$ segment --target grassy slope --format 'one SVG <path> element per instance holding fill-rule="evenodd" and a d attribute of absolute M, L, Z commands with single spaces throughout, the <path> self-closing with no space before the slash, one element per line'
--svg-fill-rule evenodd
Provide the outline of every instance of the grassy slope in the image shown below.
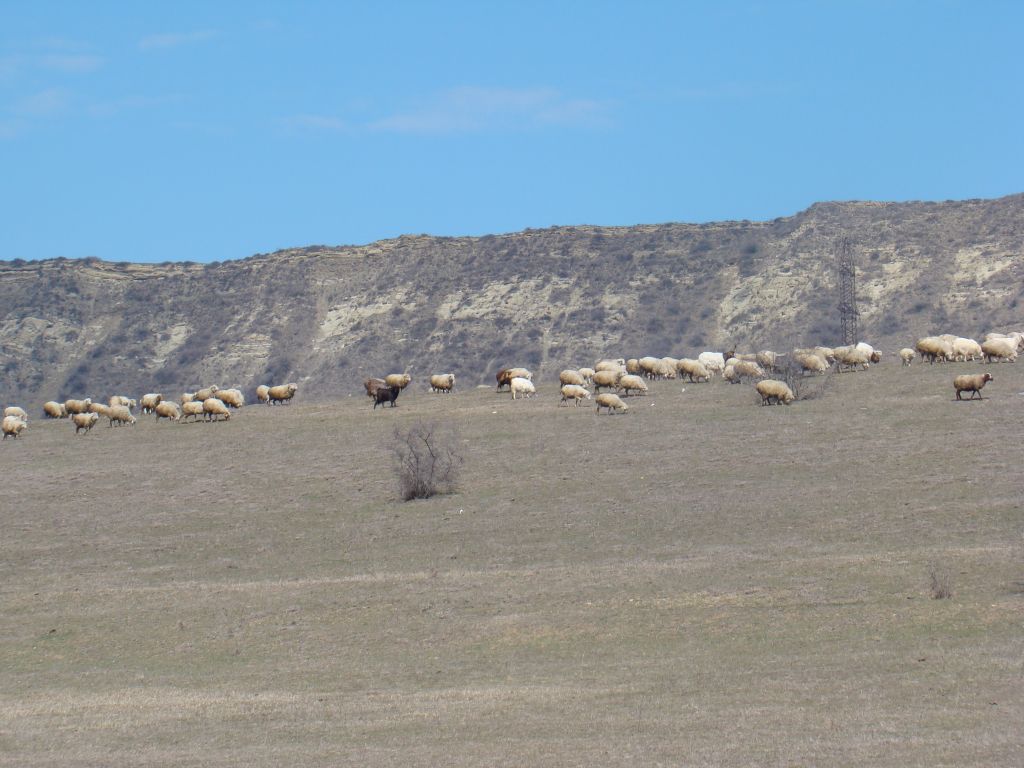
<path fill-rule="evenodd" d="M 396 410 L 372 413 L 365 398 L 274 408 L 251 406 L 224 425 L 152 424 L 76 437 L 67 423 L 34 421 L 24 439 L 0 446 L 7 481 L 0 516 L 0 763 L 15 765 L 589 765 L 630 764 L 985 766 L 1018 764 L 1024 745 L 1022 546 L 1020 418 L 1024 369 L 997 365 L 984 402 L 951 403 L 951 367 L 901 369 L 890 363 L 836 380 L 825 398 L 784 408 L 758 408 L 750 387 L 657 382 L 629 415 L 597 418 L 591 409 L 558 408 L 553 382 L 531 401 L 514 402 L 485 389 L 445 397 L 410 391 Z M 386 448 L 393 426 L 424 417 L 455 421 L 467 465 L 460 494 L 406 504 L 396 501 Z M 949 572 L 955 594 L 950 601 L 929 598 L 931 568 Z"/>

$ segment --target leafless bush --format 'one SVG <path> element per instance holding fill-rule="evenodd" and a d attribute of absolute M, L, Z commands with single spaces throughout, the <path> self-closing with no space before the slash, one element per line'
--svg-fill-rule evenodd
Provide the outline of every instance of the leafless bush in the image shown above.
<path fill-rule="evenodd" d="M 948 570 L 936 565 L 932 565 L 929 572 L 930 582 L 930 591 L 933 599 L 947 599 L 951 598 L 953 594 L 952 585 L 952 578 Z"/>
<path fill-rule="evenodd" d="M 796 401 L 819 399 L 831 388 L 834 381 L 835 368 L 831 368 L 822 375 L 814 374 L 806 375 L 801 365 L 790 354 L 778 363 L 771 377 L 784 382 L 790 387 Z"/>
<path fill-rule="evenodd" d="M 407 501 L 455 491 L 463 459 L 457 449 L 457 435 L 453 428 L 434 422 L 417 421 L 406 429 L 395 427 L 392 450 L 395 462 L 396 474 L 402 499 Z"/>

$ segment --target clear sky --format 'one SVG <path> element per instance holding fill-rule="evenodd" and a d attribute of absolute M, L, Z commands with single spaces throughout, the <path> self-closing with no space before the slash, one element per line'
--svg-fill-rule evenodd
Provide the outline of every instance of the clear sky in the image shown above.
<path fill-rule="evenodd" d="M 792 214 L 819 200 L 935 200 L 992 197 L 1024 191 L 1024 2 L 903 2 L 554 2 L 189 2 L 3 2 L 0 19 L 0 259 L 98 256 L 113 261 L 222 260 L 308 244 L 359 244 L 407 233 L 478 235 L 557 225 L 762 220 Z"/>

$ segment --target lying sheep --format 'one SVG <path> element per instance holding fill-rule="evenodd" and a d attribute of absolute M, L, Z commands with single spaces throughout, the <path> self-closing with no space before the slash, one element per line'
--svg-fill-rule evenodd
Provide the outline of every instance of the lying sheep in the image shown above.
<path fill-rule="evenodd" d="M 771 405 L 773 400 L 778 404 L 789 404 L 794 401 L 795 397 L 790 387 L 784 382 L 771 379 L 766 379 L 756 383 L 756 390 L 761 395 L 762 401 L 761 405 Z"/>
<path fill-rule="evenodd" d="M 21 432 L 28 427 L 27 421 L 20 418 L 14 415 L 7 415 L 3 417 L 2 424 L 3 439 L 6 440 L 7 437 L 10 436 L 16 439 L 20 436 Z"/>
<path fill-rule="evenodd" d="M 161 401 L 155 405 L 152 411 L 156 416 L 157 420 L 165 418 L 171 421 L 179 421 L 181 414 L 179 407 L 176 403 L 169 401 Z"/>
<path fill-rule="evenodd" d="M 269 404 L 269 391 L 270 387 L 267 385 L 259 385 L 256 389 L 256 394 L 258 401 Z"/>
<path fill-rule="evenodd" d="M 589 400 L 591 396 L 590 392 L 581 385 L 571 384 L 565 384 L 560 388 L 561 399 L 560 405 L 567 404 L 568 400 L 572 399 L 574 406 L 578 407 L 581 400 L 585 399 Z"/>
<path fill-rule="evenodd" d="M 241 391 L 235 388 L 218 390 L 213 397 L 220 400 L 226 405 L 232 408 L 239 409 L 244 407 L 244 396 Z"/>
<path fill-rule="evenodd" d="M 4 409 L 3 417 L 12 416 L 19 418 L 27 424 L 28 422 L 28 415 L 25 410 L 18 406 L 9 406 Z"/>
<path fill-rule="evenodd" d="M 396 386 L 400 389 L 404 390 L 408 386 L 411 381 L 411 375 L 404 373 L 402 374 L 389 374 L 385 376 L 385 381 L 388 386 Z"/>
<path fill-rule="evenodd" d="M 627 375 L 618 370 L 601 370 L 595 372 L 592 381 L 595 391 L 599 392 L 601 388 L 616 388 L 619 380 L 622 376 Z"/>
<path fill-rule="evenodd" d="M 216 397 L 211 397 L 204 400 L 202 404 L 204 413 L 204 419 L 208 421 L 212 420 L 217 422 L 222 416 L 225 421 L 230 419 L 231 415 L 227 405 L 223 401 Z"/>
<path fill-rule="evenodd" d="M 201 402 L 214 396 L 219 390 L 219 385 L 211 385 L 198 389 L 194 394 L 194 399 Z"/>
<path fill-rule="evenodd" d="M 384 386 L 376 387 L 373 393 L 373 409 L 375 410 L 378 404 L 383 407 L 383 403 L 390 403 L 392 408 L 397 407 L 397 399 L 402 392 L 402 388 L 395 386 L 389 386 L 385 384 Z"/>
<path fill-rule="evenodd" d="M 986 362 L 1000 361 L 1015 362 L 1017 357 L 1017 351 L 1010 339 L 991 339 L 985 341 L 981 346 Z"/>
<path fill-rule="evenodd" d="M 693 359 L 684 358 L 679 360 L 676 367 L 679 375 L 688 377 L 691 383 L 698 382 L 706 382 L 710 380 L 710 373 L 704 365 L 698 361 Z"/>
<path fill-rule="evenodd" d="M 113 427 L 116 423 L 118 427 L 124 424 L 133 425 L 136 423 L 136 418 L 132 415 L 128 405 L 113 405 L 109 407 L 107 414 L 108 421 L 108 428 Z"/>
<path fill-rule="evenodd" d="M 293 383 L 288 384 L 273 386 L 268 390 L 269 404 L 277 404 L 284 403 L 291 400 L 297 391 L 297 384 Z"/>
<path fill-rule="evenodd" d="M 430 391 L 436 393 L 451 393 L 455 383 L 455 374 L 447 373 L 449 374 L 435 374 L 430 376 Z"/>
<path fill-rule="evenodd" d="M 163 395 L 159 393 L 148 393 L 142 396 L 140 403 L 141 407 L 141 412 L 144 414 L 154 413 L 156 408 L 163 400 Z"/>
<path fill-rule="evenodd" d="M 77 434 L 83 429 L 87 434 L 99 419 L 98 413 L 75 413 L 70 417 L 75 427 L 75 433 Z"/>
<path fill-rule="evenodd" d="M 962 375 L 955 377 L 953 382 L 956 394 L 956 399 L 960 401 L 962 392 L 967 391 L 972 393 L 969 399 L 973 399 L 976 393 L 979 399 L 983 399 L 980 392 L 987 382 L 994 380 L 991 374 L 985 373 L 983 374 Z"/>
<path fill-rule="evenodd" d="M 182 416 L 180 420 L 183 424 L 190 416 L 193 422 L 197 421 L 199 417 L 204 415 L 204 411 L 203 402 L 193 400 L 183 403 L 181 407 L 182 411 Z"/>
<path fill-rule="evenodd" d="M 600 413 L 602 407 L 607 408 L 609 416 L 614 411 L 623 412 L 628 411 L 628 407 L 617 394 L 610 393 L 602 393 L 596 396 L 596 413 Z"/>
<path fill-rule="evenodd" d="M 64 404 L 53 401 L 49 401 L 43 404 L 43 409 L 45 416 L 56 419 L 57 418 L 65 418 L 68 414 Z"/>
<path fill-rule="evenodd" d="M 641 394 L 646 394 L 648 391 L 648 387 L 643 378 L 637 375 L 628 374 L 621 377 L 617 383 L 617 388 L 621 391 L 623 396 L 628 396 L 632 393 Z"/>
<path fill-rule="evenodd" d="M 68 399 L 64 404 L 65 412 L 71 415 L 77 414 L 88 413 L 88 409 L 92 402 L 90 397 L 83 400 L 77 399 Z"/>
<path fill-rule="evenodd" d="M 517 399 L 517 395 L 521 395 L 525 398 L 530 397 L 537 392 L 531 380 L 521 377 L 513 377 L 510 383 L 510 389 L 513 400 Z"/>
<path fill-rule="evenodd" d="M 576 370 L 567 369 L 560 372 L 559 377 L 559 381 L 561 385 L 569 385 L 584 386 L 584 377 Z"/>
<path fill-rule="evenodd" d="M 910 348 L 903 348 L 897 353 L 900 358 L 903 366 L 910 366 L 915 358 L 916 354 L 915 350 Z"/>

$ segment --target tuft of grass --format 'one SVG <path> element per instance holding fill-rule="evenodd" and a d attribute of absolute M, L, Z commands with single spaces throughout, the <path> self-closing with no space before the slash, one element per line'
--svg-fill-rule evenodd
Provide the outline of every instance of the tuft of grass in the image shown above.
<path fill-rule="evenodd" d="M 948 570 L 940 566 L 932 565 L 929 572 L 930 586 L 930 592 L 933 599 L 949 599 L 953 596 L 952 579 L 951 575 Z"/>

